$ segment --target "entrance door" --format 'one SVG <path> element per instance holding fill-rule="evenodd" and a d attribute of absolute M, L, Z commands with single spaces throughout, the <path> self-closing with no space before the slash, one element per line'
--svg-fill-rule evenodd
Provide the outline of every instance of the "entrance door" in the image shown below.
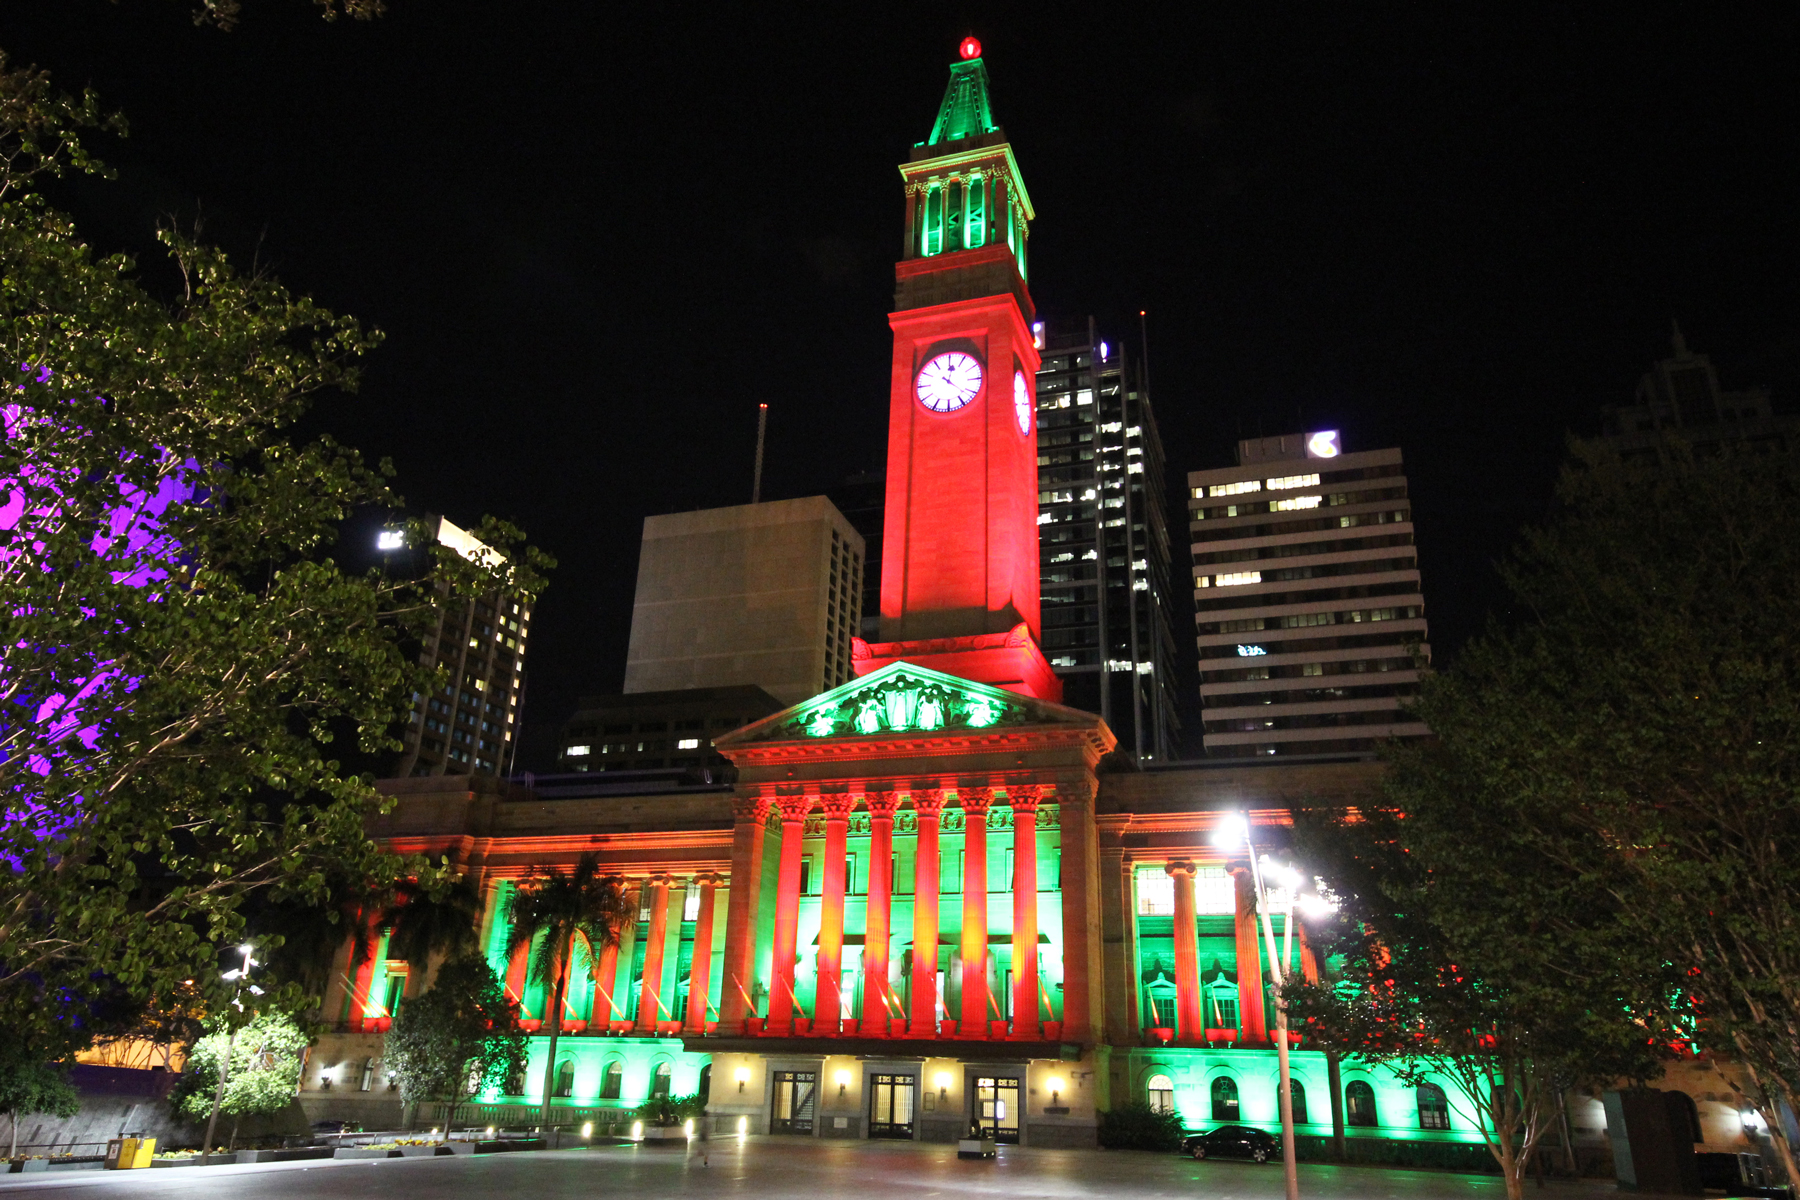
<path fill-rule="evenodd" d="M 770 1129 L 771 1133 L 812 1135 L 813 1131 L 817 1076 L 816 1072 L 777 1071 L 774 1076 L 774 1105 Z"/>
<path fill-rule="evenodd" d="M 870 1077 L 871 1105 L 868 1136 L 872 1139 L 912 1139 L 914 1135 L 914 1106 L 916 1083 L 912 1075 L 875 1074 Z"/>
<path fill-rule="evenodd" d="M 974 1121 L 984 1136 L 992 1136 L 997 1143 L 1018 1144 L 1020 1140 L 1019 1123 L 1020 1080 L 1015 1077 L 977 1077 L 975 1095 L 976 1111 Z"/>

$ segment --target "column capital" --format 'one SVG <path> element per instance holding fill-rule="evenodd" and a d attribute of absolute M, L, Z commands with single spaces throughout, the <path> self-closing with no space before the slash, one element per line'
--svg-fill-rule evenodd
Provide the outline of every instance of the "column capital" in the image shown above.
<path fill-rule="evenodd" d="M 935 818 L 939 816 L 945 803 L 945 793 L 943 789 L 935 788 L 918 788 L 911 792 L 913 806 L 918 816 Z"/>
<path fill-rule="evenodd" d="M 1165 872 L 1172 877 L 1182 877 L 1193 878 L 1197 870 L 1197 864 L 1190 860 L 1174 860 L 1165 864 Z"/>
<path fill-rule="evenodd" d="M 694 874 L 691 881 L 693 885 L 702 887 L 711 886 L 716 887 L 722 880 L 721 874 L 715 871 L 702 871 Z"/>
<path fill-rule="evenodd" d="M 857 798 L 853 795 L 842 793 L 825 794 L 820 797 L 820 805 L 824 812 L 827 821 L 846 821 L 855 807 Z"/>
<path fill-rule="evenodd" d="M 864 803 L 871 817 L 891 818 L 899 807 L 901 797 L 899 793 L 888 791 L 868 791 L 863 796 Z"/>
<path fill-rule="evenodd" d="M 647 876 L 645 881 L 648 886 L 666 888 L 673 885 L 673 876 L 665 871 L 656 871 Z"/>
<path fill-rule="evenodd" d="M 779 809 L 784 824 L 795 824 L 803 822 L 818 798 L 813 795 L 802 794 L 777 797 L 773 802 L 775 807 Z"/>
<path fill-rule="evenodd" d="M 993 789 L 985 787 L 958 788 L 958 795 L 961 806 L 967 816 L 985 816 L 993 802 Z"/>
<path fill-rule="evenodd" d="M 1041 785 L 1027 784 L 1026 785 L 1008 786 L 1004 790 L 1008 804 L 1014 812 L 1035 812 L 1044 797 L 1045 788 Z"/>
<path fill-rule="evenodd" d="M 733 820 L 739 823 L 756 823 L 766 818 L 772 803 L 767 796 L 750 796 L 746 797 L 734 797 L 732 801 Z"/>

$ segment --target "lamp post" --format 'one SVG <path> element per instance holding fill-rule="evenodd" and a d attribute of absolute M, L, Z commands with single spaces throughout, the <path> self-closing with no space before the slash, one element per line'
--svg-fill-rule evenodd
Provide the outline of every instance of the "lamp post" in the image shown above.
<path fill-rule="evenodd" d="M 1275 1001 L 1275 1018 L 1278 1065 L 1278 1100 L 1282 1137 L 1286 1200 L 1299 1200 L 1291 1087 L 1291 1072 L 1285 991 L 1288 959 L 1292 946 L 1294 905 L 1301 878 L 1292 868 L 1258 860 L 1248 821 L 1240 814 L 1230 812 L 1213 835 L 1214 846 L 1234 852 L 1241 848 L 1247 855 L 1268 956 Z M 1279 874 L 1284 887 L 1284 920 L 1283 943 L 1278 952 L 1273 932 L 1270 901 L 1264 884 L 1264 867 Z"/>
<path fill-rule="evenodd" d="M 234 1025 L 229 1031 L 226 1049 L 222 1060 L 201 1156 L 201 1165 L 206 1165 L 209 1161 L 218 1117 L 230 1069 L 237 1029 Z M 243 955 L 243 965 L 223 974 L 222 979 L 238 984 L 231 1001 L 234 1007 L 242 1009 L 240 994 L 246 985 L 253 994 L 261 995 L 263 989 L 247 983 L 250 970 L 256 963 L 252 956 L 253 946 L 247 943 L 239 947 Z"/>

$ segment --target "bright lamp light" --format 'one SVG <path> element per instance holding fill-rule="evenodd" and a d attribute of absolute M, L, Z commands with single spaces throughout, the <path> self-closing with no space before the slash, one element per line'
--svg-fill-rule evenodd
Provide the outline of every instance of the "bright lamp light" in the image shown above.
<path fill-rule="evenodd" d="M 1223 849 L 1236 849 L 1244 844 L 1248 835 L 1248 825 L 1241 814 L 1233 812 L 1223 816 L 1211 839 L 1213 846 Z"/>

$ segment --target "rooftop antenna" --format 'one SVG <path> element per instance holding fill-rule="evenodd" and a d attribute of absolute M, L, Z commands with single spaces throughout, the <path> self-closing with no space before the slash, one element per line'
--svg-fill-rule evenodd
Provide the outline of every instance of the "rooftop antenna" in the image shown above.
<path fill-rule="evenodd" d="M 760 503 L 760 497 L 768 405 L 762 402 L 759 407 L 753 481 L 752 504 Z"/>
<path fill-rule="evenodd" d="M 1147 314 L 1145 310 L 1140 310 L 1140 327 L 1142 354 L 1141 374 L 1143 382 L 1143 389 L 1147 397 L 1150 391 L 1150 379 L 1147 334 Z"/>

